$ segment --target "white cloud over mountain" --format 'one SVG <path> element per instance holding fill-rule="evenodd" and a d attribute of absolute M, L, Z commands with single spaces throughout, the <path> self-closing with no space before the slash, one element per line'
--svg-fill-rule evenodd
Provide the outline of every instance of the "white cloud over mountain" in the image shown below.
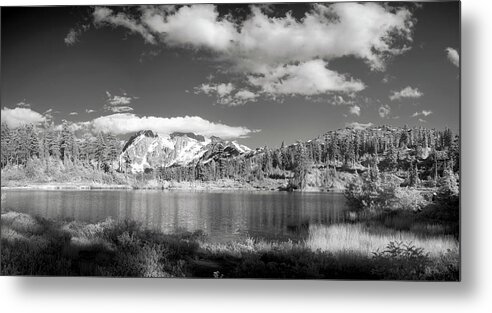
<path fill-rule="evenodd" d="M 351 122 L 349 123 L 345 123 L 345 126 L 349 128 L 352 128 L 358 130 L 362 130 L 367 128 L 373 126 L 373 123 L 363 123 L 355 122 Z"/>
<path fill-rule="evenodd" d="M 234 127 L 219 123 L 214 123 L 197 116 L 172 117 L 168 118 L 151 116 L 145 116 L 141 117 L 130 113 L 119 113 L 100 117 L 91 121 L 92 128 L 96 131 L 106 132 L 110 132 L 114 134 L 126 134 L 148 129 L 161 134 L 170 134 L 174 132 L 191 132 L 206 136 L 217 136 L 225 139 L 246 137 L 251 133 L 256 132 L 244 127 Z"/>

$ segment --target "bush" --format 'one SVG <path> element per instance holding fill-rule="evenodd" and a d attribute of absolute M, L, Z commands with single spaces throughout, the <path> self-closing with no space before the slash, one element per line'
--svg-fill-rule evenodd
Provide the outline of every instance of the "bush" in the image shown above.
<path fill-rule="evenodd" d="M 385 250 L 381 252 L 377 251 L 373 253 L 374 268 L 373 273 L 385 279 L 398 280 L 421 280 L 425 278 L 427 266 L 430 264 L 430 259 L 428 253 L 425 253 L 422 248 L 417 248 L 410 243 L 406 243 L 395 241 L 388 244 Z"/>
<path fill-rule="evenodd" d="M 401 210 L 414 211 L 419 211 L 423 209 L 428 203 L 424 198 L 421 192 L 417 190 L 411 188 L 405 187 L 407 188 L 396 188 L 394 196 L 395 196 L 395 201 L 394 203 L 395 207 Z"/>
<path fill-rule="evenodd" d="M 347 187 L 345 193 L 349 206 L 356 210 L 366 210 L 372 213 L 380 212 L 393 209 L 396 198 L 395 193 L 396 189 L 396 185 L 392 183 L 382 183 L 378 180 L 374 181 L 369 179 L 367 178 L 355 178 Z"/>
<path fill-rule="evenodd" d="M 364 210 L 369 213 L 379 213 L 399 210 L 416 211 L 420 211 L 427 203 L 422 194 L 417 190 L 407 187 L 397 187 L 398 183 L 396 179 L 374 180 L 369 179 L 366 177 L 358 177 L 348 184 L 345 193 L 349 206 L 356 211 Z"/>

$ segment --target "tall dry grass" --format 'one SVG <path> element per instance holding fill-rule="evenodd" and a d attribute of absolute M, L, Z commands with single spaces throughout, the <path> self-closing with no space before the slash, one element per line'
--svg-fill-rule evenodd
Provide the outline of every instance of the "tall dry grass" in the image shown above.
<path fill-rule="evenodd" d="M 418 236 L 410 232 L 401 231 L 397 231 L 385 228 L 367 228 L 361 224 L 336 224 L 331 226 L 317 225 L 311 225 L 309 229 L 309 235 L 305 242 L 306 246 L 313 251 L 323 251 L 335 253 L 356 253 L 367 256 L 371 256 L 376 250 L 383 251 L 389 242 L 400 241 L 411 244 L 419 248 L 423 248 L 425 252 L 429 253 L 429 257 L 438 257 L 448 252 L 448 250 L 457 252 L 459 248 L 459 242 L 452 236 L 433 236 L 426 237 Z"/>

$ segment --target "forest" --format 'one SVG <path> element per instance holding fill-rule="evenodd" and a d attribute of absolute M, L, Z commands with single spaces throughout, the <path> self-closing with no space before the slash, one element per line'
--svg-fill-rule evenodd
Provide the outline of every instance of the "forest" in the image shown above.
<path fill-rule="evenodd" d="M 264 147 L 236 156 L 224 155 L 222 144 L 215 145 L 197 162 L 188 166 L 175 166 L 164 168 L 147 168 L 144 173 L 131 174 L 128 170 L 128 160 L 120 161 L 119 157 L 125 141 L 109 133 L 87 133 L 77 136 L 67 122 L 55 127 L 51 123 L 38 127 L 28 125 L 12 129 L 2 122 L 1 129 L 1 151 L 2 185 L 7 181 L 46 182 L 83 180 L 106 184 L 129 184 L 133 181 L 214 181 L 222 179 L 230 179 L 241 182 L 261 181 L 266 179 L 287 181 L 287 190 L 303 190 L 310 181 L 310 174 L 316 174 L 316 181 L 310 183 L 327 188 L 342 173 L 350 173 L 352 177 L 368 172 L 373 168 L 398 180 L 402 186 L 419 187 L 435 187 L 440 177 L 449 172 L 459 178 L 459 137 L 449 129 L 439 130 L 433 129 L 383 126 L 360 129 L 346 128 L 328 132 L 314 139 L 286 145 L 282 142 L 279 147 Z"/>

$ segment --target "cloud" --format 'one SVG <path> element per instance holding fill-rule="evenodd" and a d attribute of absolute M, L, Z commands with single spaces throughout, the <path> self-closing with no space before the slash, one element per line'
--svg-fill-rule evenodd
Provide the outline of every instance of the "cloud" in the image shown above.
<path fill-rule="evenodd" d="M 114 27 L 123 27 L 129 30 L 133 33 L 137 33 L 141 35 L 144 39 L 146 43 L 155 44 L 156 41 L 153 35 L 149 32 L 147 28 L 142 25 L 136 20 L 130 17 L 126 14 L 122 12 L 114 14 L 113 10 L 108 8 L 102 7 L 95 7 L 93 14 L 93 20 L 95 25 L 98 26 L 108 25 Z"/>
<path fill-rule="evenodd" d="M 15 105 L 18 107 L 31 107 L 31 104 L 24 102 L 26 101 L 22 101 L 18 103 Z"/>
<path fill-rule="evenodd" d="M 447 57 L 450 62 L 457 67 L 459 67 L 459 61 L 460 57 L 459 54 L 456 49 L 449 47 L 445 49 L 445 50 L 447 54 Z"/>
<path fill-rule="evenodd" d="M 94 113 L 96 111 L 92 109 L 86 109 L 85 112 L 89 114 L 92 113 Z"/>
<path fill-rule="evenodd" d="M 190 6 L 183 6 L 170 14 L 155 7 L 148 7 L 143 10 L 142 19 L 143 24 L 147 26 L 150 31 L 161 35 L 163 40 L 168 44 L 172 46 L 189 46 L 199 48 L 207 48 L 213 50 L 223 51 L 229 49 L 231 44 L 235 39 L 238 34 L 234 23 L 226 18 L 219 18 L 219 14 L 214 5 L 194 5 Z"/>
<path fill-rule="evenodd" d="M 367 128 L 373 126 L 373 123 L 363 123 L 355 122 L 351 122 L 349 123 L 345 123 L 345 127 L 350 128 L 352 128 L 358 130 L 362 130 Z"/>
<path fill-rule="evenodd" d="M 139 99 L 136 97 L 130 96 L 125 93 L 124 92 L 122 96 L 117 95 L 113 95 L 108 91 L 106 91 L 106 97 L 107 95 L 106 104 L 103 108 L 107 111 L 110 111 L 115 113 L 119 113 L 133 111 L 133 107 L 129 106 L 134 99 Z"/>
<path fill-rule="evenodd" d="M 235 96 L 236 98 L 241 100 L 248 101 L 255 101 L 258 96 L 258 95 L 248 90 L 244 89 L 240 90 L 235 94 Z"/>
<path fill-rule="evenodd" d="M 124 96 L 113 95 L 108 91 L 106 91 L 107 98 L 106 102 L 109 104 L 114 106 L 119 105 L 126 105 L 130 104 L 134 97 L 129 96 L 125 94 L 122 95 Z"/>
<path fill-rule="evenodd" d="M 277 67 L 265 72 L 261 75 L 249 75 L 249 81 L 252 85 L 260 88 L 265 93 L 272 95 L 298 95 L 309 96 L 334 92 L 341 92 L 346 93 L 355 92 L 363 90 L 365 86 L 361 81 L 352 79 L 333 71 L 329 70 L 325 61 L 317 59 L 294 65 L 286 65 Z"/>
<path fill-rule="evenodd" d="M 48 119 L 41 114 L 28 108 L 23 108 L 19 107 L 12 109 L 5 107 L 1 110 L 1 121 L 7 124 L 9 127 L 14 128 L 27 124 L 38 124 L 46 121 Z"/>
<path fill-rule="evenodd" d="M 71 28 L 64 39 L 65 44 L 66 44 L 69 46 L 73 45 L 78 41 L 78 37 L 80 34 L 79 32 L 72 28 Z"/>
<path fill-rule="evenodd" d="M 203 93 L 209 95 L 213 94 L 217 94 L 217 96 L 222 97 L 229 95 L 235 88 L 233 84 L 231 83 L 221 83 L 219 84 L 203 84 L 196 88 L 195 89 L 197 93 Z"/>
<path fill-rule="evenodd" d="M 56 126 L 55 129 L 55 130 L 60 131 L 62 130 L 64 125 L 67 125 L 69 130 L 74 131 L 74 132 L 80 130 L 90 131 L 91 126 L 91 122 L 90 121 L 80 122 L 73 122 L 65 120 L 62 120 L 63 123 Z"/>
<path fill-rule="evenodd" d="M 228 83 L 212 84 L 205 83 L 195 88 L 195 94 L 199 94 L 214 95 L 217 97 L 217 103 L 230 106 L 235 106 L 244 104 L 248 102 L 255 102 L 258 95 L 246 89 L 241 89 L 236 92 L 236 87 L 232 83 Z"/>
<path fill-rule="evenodd" d="M 78 112 L 70 112 L 69 115 L 78 115 Z"/>
<path fill-rule="evenodd" d="M 385 118 L 388 117 L 391 112 L 391 108 L 387 105 L 381 105 L 378 110 L 379 115 L 381 118 Z"/>
<path fill-rule="evenodd" d="M 115 113 L 119 113 L 133 111 L 133 108 L 129 106 L 109 106 L 111 107 L 107 107 L 107 110 Z"/>
<path fill-rule="evenodd" d="M 423 115 L 423 116 L 427 116 L 433 113 L 431 110 L 423 110 L 420 112 L 414 112 L 416 113 L 412 114 L 412 117 L 415 117 Z"/>
<path fill-rule="evenodd" d="M 331 104 L 336 105 L 354 105 L 354 101 L 355 95 L 354 93 L 350 93 L 349 95 L 343 96 L 339 94 L 337 94 L 333 95 L 330 101 Z"/>
<path fill-rule="evenodd" d="M 357 105 L 353 105 L 355 106 L 351 106 L 349 109 L 350 114 L 351 114 L 355 115 L 360 116 L 360 112 L 361 108 Z"/>
<path fill-rule="evenodd" d="M 255 132 L 245 127 L 235 127 L 209 121 L 197 116 L 174 117 L 168 118 L 149 116 L 140 117 L 134 114 L 128 113 L 119 113 L 97 118 L 92 121 L 92 126 L 95 131 L 110 132 L 117 135 L 122 134 L 126 134 L 149 129 L 161 134 L 166 135 L 176 132 L 191 132 L 205 136 L 217 136 L 223 138 L 236 138 L 247 137 L 250 133 Z"/>
<path fill-rule="evenodd" d="M 269 10 L 260 5 L 251 5 L 249 14 L 242 18 L 235 18 L 230 14 L 219 14 L 217 6 L 209 4 L 186 5 L 178 7 L 172 5 L 144 6 L 132 13 L 126 12 L 116 12 L 108 8 L 96 7 L 93 14 L 94 25 L 101 26 L 123 27 L 134 33 L 139 34 L 149 43 L 194 50 L 202 50 L 212 52 L 213 60 L 228 64 L 227 71 L 245 84 L 256 88 L 250 92 L 275 98 L 297 95 L 310 96 L 338 92 L 358 92 L 366 86 L 359 80 L 342 73 L 338 73 L 328 68 L 328 61 L 344 57 L 353 57 L 366 63 L 372 71 L 385 71 L 387 60 L 408 50 L 411 43 L 414 20 L 411 10 L 403 6 L 395 7 L 377 3 L 348 3 L 313 4 L 303 17 L 295 18 L 289 13 L 274 17 L 270 16 Z"/>
<path fill-rule="evenodd" d="M 399 91 L 392 91 L 392 93 L 389 97 L 391 101 L 398 100 L 404 98 L 419 98 L 424 95 L 418 88 L 413 88 L 409 86 L 408 86 L 403 89 Z"/>
<path fill-rule="evenodd" d="M 427 121 L 423 119 L 419 118 L 418 121 L 422 123 L 426 123 Z"/>
<path fill-rule="evenodd" d="M 64 39 L 64 41 L 67 46 L 71 46 L 75 44 L 79 41 L 79 37 L 81 36 L 83 32 L 87 31 L 90 27 L 90 25 L 88 24 L 84 24 L 82 25 L 77 27 L 71 28 L 67 34 Z"/>

